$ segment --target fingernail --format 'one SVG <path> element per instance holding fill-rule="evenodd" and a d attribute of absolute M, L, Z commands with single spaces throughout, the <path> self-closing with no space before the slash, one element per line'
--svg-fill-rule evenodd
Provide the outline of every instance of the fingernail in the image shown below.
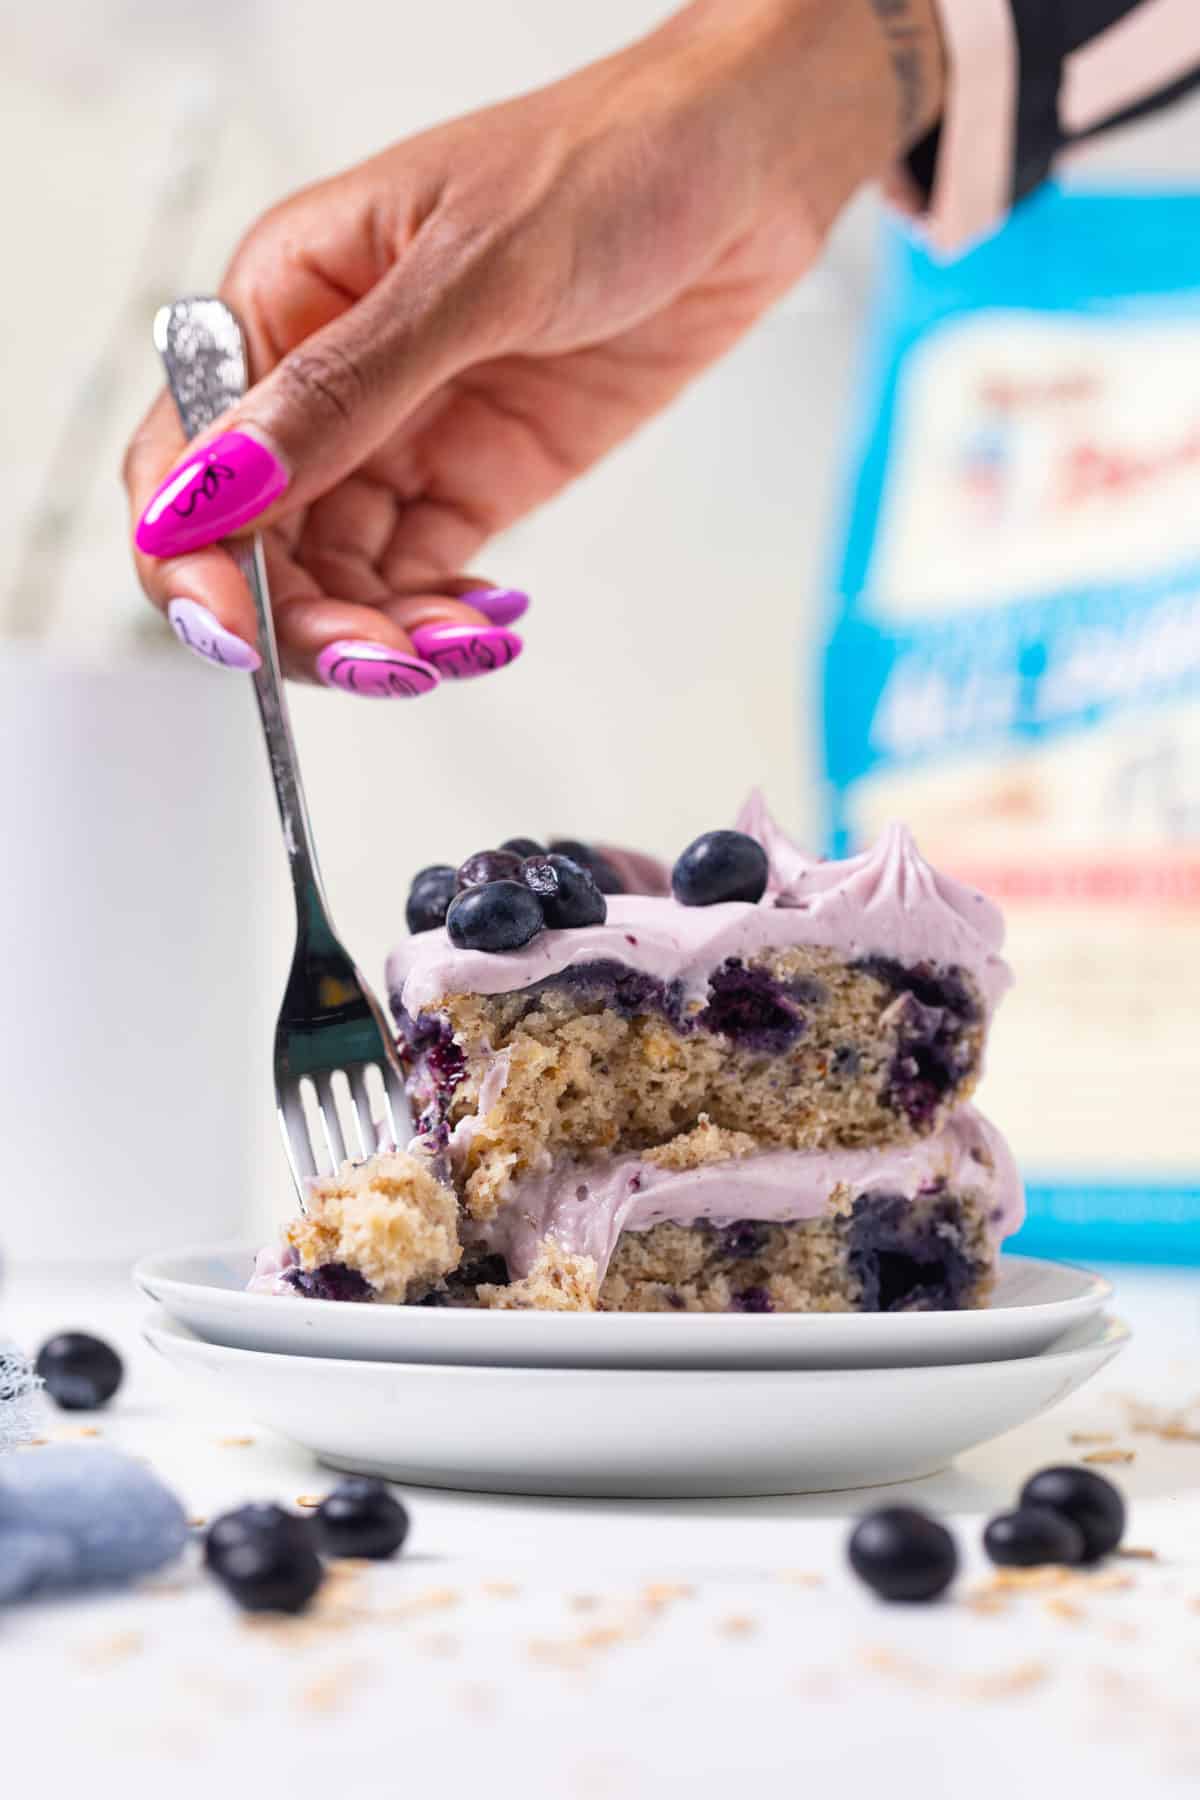
<path fill-rule="evenodd" d="M 190 599 L 178 598 L 169 602 L 166 615 L 176 636 L 189 650 L 212 663 L 240 671 L 252 672 L 261 666 L 261 658 L 256 649 L 242 638 L 226 629 L 209 609 Z"/>
<path fill-rule="evenodd" d="M 530 604 L 529 595 L 523 591 L 510 588 L 498 587 L 470 591 L 459 596 L 462 601 L 484 614 L 491 624 L 498 626 L 510 625 L 523 616 Z"/>
<path fill-rule="evenodd" d="M 328 645 L 319 655 L 316 665 L 317 676 L 326 685 L 365 697 L 419 697 L 439 685 L 439 675 L 434 668 L 389 646 L 368 641 L 342 640 Z"/>
<path fill-rule="evenodd" d="M 448 679 L 469 679 L 484 675 L 512 663 L 521 653 L 524 641 L 513 632 L 494 626 L 477 627 L 472 625 L 441 623 L 418 627 L 411 632 L 412 642 L 419 655 L 435 667 L 439 675 Z"/>
<path fill-rule="evenodd" d="M 288 476 L 276 457 L 254 438 L 241 431 L 226 432 L 200 452 L 175 469 L 158 489 L 140 519 L 136 533 L 137 546 L 147 554 L 160 558 L 183 553 L 216 541 L 257 517 L 288 487 Z"/>

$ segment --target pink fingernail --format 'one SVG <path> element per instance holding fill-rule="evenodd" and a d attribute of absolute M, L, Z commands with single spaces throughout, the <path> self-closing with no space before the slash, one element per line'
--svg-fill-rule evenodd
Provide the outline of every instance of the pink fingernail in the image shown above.
<path fill-rule="evenodd" d="M 435 667 L 441 676 L 448 679 L 469 679 L 484 675 L 512 663 L 521 653 L 524 641 L 513 632 L 494 626 L 477 627 L 465 624 L 438 623 L 418 627 L 411 632 L 412 642 L 419 655 Z"/>
<path fill-rule="evenodd" d="M 326 646 L 317 659 L 316 672 L 323 683 L 363 697 L 419 697 L 439 685 L 439 673 L 427 664 L 385 645 L 368 641 L 341 640 Z"/>
<path fill-rule="evenodd" d="M 288 475 L 275 456 L 254 438 L 242 431 L 226 432 L 174 470 L 156 492 L 143 513 L 136 531 L 136 543 L 143 552 L 158 558 L 178 555 L 214 542 L 256 518 L 288 487 Z"/>
<path fill-rule="evenodd" d="M 524 615 L 530 604 L 529 595 L 523 591 L 510 588 L 500 587 L 473 590 L 461 595 L 460 599 L 485 615 L 491 624 L 503 627 L 513 623 Z"/>
<path fill-rule="evenodd" d="M 252 672 L 261 666 L 261 657 L 255 648 L 239 636 L 227 630 L 209 609 L 191 599 L 177 598 L 170 602 L 167 609 L 167 617 L 176 636 L 189 650 L 212 663 L 244 672 Z"/>

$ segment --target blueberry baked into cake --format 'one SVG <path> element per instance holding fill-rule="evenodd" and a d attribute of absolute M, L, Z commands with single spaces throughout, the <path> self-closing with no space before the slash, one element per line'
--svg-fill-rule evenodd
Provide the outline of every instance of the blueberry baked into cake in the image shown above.
<path fill-rule="evenodd" d="M 649 859 L 519 839 L 416 877 L 406 910 L 410 934 L 388 961 L 388 984 L 417 1132 L 409 1146 L 312 1182 L 303 1215 L 287 1226 L 282 1253 L 261 1255 L 253 1288 L 345 1300 L 566 1310 L 778 1312 L 958 1308 L 987 1302 L 999 1243 L 1021 1221 L 1022 1183 L 1003 1139 L 967 1102 L 979 1079 L 990 1015 L 1012 979 L 1001 954 L 1003 919 L 984 895 L 932 870 L 902 826 L 892 826 L 869 852 L 843 860 L 810 860 L 782 834 L 754 795 L 733 829 L 710 832 L 685 849 L 670 875 Z"/>

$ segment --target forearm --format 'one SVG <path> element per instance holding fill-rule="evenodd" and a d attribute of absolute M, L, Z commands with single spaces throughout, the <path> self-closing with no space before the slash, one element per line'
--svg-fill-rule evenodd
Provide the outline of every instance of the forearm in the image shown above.
<path fill-rule="evenodd" d="M 677 82 L 696 108 L 704 111 L 706 130 L 737 139 L 737 159 L 772 185 L 784 184 L 801 199 L 820 229 L 826 229 L 859 186 L 883 173 L 937 122 L 942 108 L 945 71 L 935 0 L 693 0 L 621 59 L 620 79 L 648 66 L 657 81 Z"/>

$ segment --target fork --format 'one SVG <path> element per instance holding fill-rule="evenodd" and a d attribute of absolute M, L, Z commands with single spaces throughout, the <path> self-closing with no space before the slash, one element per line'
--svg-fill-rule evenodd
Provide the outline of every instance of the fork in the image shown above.
<path fill-rule="evenodd" d="M 260 666 L 252 675 L 289 862 L 296 908 L 296 946 L 275 1031 L 274 1072 L 278 1114 L 291 1172 L 303 1207 L 308 1179 L 383 1148 L 403 1146 L 411 1132 L 411 1119 L 398 1057 L 383 1011 L 332 927 L 322 886 L 280 671 L 261 538 L 230 538 L 225 545 L 247 582 L 257 607 Z M 154 321 L 154 340 L 187 438 L 203 431 L 246 392 L 248 367 L 243 333 L 235 315 L 219 298 L 189 297 L 162 307 Z M 382 1109 L 377 1132 L 368 1077 L 373 1070 Z"/>

